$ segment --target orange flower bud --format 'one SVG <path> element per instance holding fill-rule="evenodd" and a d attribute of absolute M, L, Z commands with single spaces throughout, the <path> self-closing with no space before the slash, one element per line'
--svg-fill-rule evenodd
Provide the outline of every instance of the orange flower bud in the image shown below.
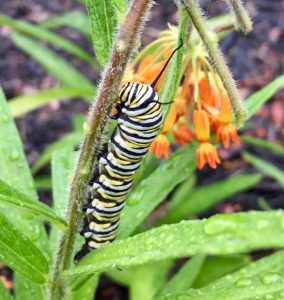
<path fill-rule="evenodd" d="M 200 142 L 206 142 L 209 140 L 210 136 L 210 126 L 209 119 L 207 114 L 204 110 L 200 109 L 195 109 L 193 113 L 193 123 L 197 140 Z"/>

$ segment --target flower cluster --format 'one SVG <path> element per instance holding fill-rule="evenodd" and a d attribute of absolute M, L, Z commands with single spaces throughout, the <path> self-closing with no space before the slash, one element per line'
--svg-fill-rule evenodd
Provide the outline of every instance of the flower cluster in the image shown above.
<path fill-rule="evenodd" d="M 240 142 L 236 128 L 233 124 L 233 116 L 230 101 L 219 77 L 209 62 L 207 54 L 201 41 L 195 38 L 192 42 L 190 38 L 184 45 L 185 48 L 182 68 L 183 72 L 181 81 L 176 96 L 167 116 L 165 122 L 161 131 L 150 147 L 150 152 L 154 152 L 158 159 L 162 157 L 168 158 L 170 151 L 170 142 L 168 138 L 170 131 L 176 143 L 182 146 L 195 140 L 199 143 L 196 150 L 197 160 L 197 168 L 202 169 L 207 162 L 211 168 L 215 168 L 220 161 L 215 144 L 222 142 L 225 149 L 229 148 L 231 141 L 239 146 Z M 162 32 L 160 38 L 152 43 L 141 52 L 133 62 L 126 73 L 124 80 L 146 83 L 152 82 L 164 65 L 172 51 L 176 42 L 177 28 L 171 25 L 169 30 Z M 157 91 L 163 86 L 163 78 L 162 77 L 156 87 Z M 135 72 L 135 65 L 139 65 Z"/>

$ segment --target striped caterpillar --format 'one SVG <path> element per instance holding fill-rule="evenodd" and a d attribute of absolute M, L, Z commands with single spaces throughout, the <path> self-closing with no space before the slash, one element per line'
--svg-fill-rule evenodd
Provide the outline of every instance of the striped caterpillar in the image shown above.
<path fill-rule="evenodd" d="M 87 204 L 84 209 L 86 213 L 84 220 L 85 224 L 81 234 L 85 239 L 85 243 L 83 247 L 76 257 L 81 257 L 92 249 L 97 249 L 111 242 L 115 239 L 119 224 L 120 213 L 124 206 L 126 197 L 132 185 L 133 179 L 138 169 L 152 142 L 155 138 L 160 130 L 162 123 L 162 112 L 161 105 L 166 103 L 160 103 L 158 96 L 154 88 L 175 52 L 182 47 L 182 42 L 179 47 L 175 49 L 156 78 L 151 84 L 152 85 L 133 82 L 129 82 L 124 85 L 119 94 L 119 99 L 115 106 L 117 113 L 110 117 L 117 120 L 117 125 L 108 143 L 108 150 L 100 156 L 97 170 L 90 183 L 90 192 L 88 196 Z"/>

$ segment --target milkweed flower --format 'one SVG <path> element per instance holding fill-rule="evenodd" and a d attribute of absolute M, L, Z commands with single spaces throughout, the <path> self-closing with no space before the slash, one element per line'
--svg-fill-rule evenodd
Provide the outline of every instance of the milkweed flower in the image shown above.
<path fill-rule="evenodd" d="M 202 42 L 196 35 L 184 42 L 184 56 L 182 62 L 182 75 L 176 95 L 174 99 L 161 99 L 161 102 L 174 101 L 170 109 L 160 133 L 153 142 L 148 152 L 154 152 L 156 157 L 159 159 L 163 157 L 168 158 L 170 154 L 170 142 L 168 138 L 170 131 L 175 141 L 180 147 L 190 143 L 195 139 L 199 143 L 196 150 L 197 162 L 197 166 L 200 170 L 207 164 L 212 168 L 216 168 L 220 161 L 216 147 L 212 144 L 212 140 L 216 143 L 222 142 L 225 149 L 229 149 L 231 142 L 240 145 L 240 140 L 238 136 L 237 130 L 233 122 L 233 114 L 228 96 L 218 75 L 214 70 L 209 61 L 208 56 Z M 129 67 L 124 77 L 124 81 L 137 81 L 143 83 L 152 83 L 165 64 L 167 59 L 173 50 L 175 46 L 178 34 L 178 28 L 169 24 L 169 29 L 160 33 L 160 38 L 150 44 L 141 52 L 137 56 Z M 158 83 L 156 90 L 159 90 L 163 84 L 164 76 L 162 76 Z M 215 136 L 215 140 L 211 135 Z"/>

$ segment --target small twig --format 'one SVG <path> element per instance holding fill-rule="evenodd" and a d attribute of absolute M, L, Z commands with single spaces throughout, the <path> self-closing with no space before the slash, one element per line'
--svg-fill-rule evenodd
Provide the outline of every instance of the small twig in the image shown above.
<path fill-rule="evenodd" d="M 238 127 L 242 126 L 246 119 L 247 115 L 246 111 L 242 103 L 235 84 L 231 74 L 225 62 L 221 52 L 218 46 L 218 40 L 216 35 L 214 32 L 210 31 L 205 22 L 197 5 L 195 0 L 180 0 L 181 4 L 182 4 L 189 15 L 194 26 L 198 32 L 206 48 L 212 64 L 221 79 L 230 99 L 235 116 Z"/>
<path fill-rule="evenodd" d="M 114 45 L 110 60 L 103 75 L 94 104 L 90 109 L 86 123 L 84 140 L 82 145 L 79 159 L 71 187 L 69 202 L 69 210 L 67 214 L 68 231 L 62 234 L 58 247 L 56 259 L 51 282 L 51 294 L 50 299 L 55 300 L 64 299 L 66 293 L 63 281 L 61 277 L 62 272 L 71 266 L 72 259 L 72 255 L 76 233 L 80 224 L 80 207 L 84 200 L 85 190 L 90 174 L 92 167 L 96 162 L 96 158 L 102 142 L 102 136 L 112 105 L 116 100 L 119 87 L 124 71 L 131 56 L 136 46 L 136 42 L 140 32 L 144 24 L 147 13 L 152 3 L 152 0 L 134 0 L 131 5 L 124 23 L 122 24 Z"/>
<path fill-rule="evenodd" d="M 242 0 L 227 0 L 227 2 L 231 10 L 234 14 L 236 19 L 236 21 L 239 27 L 245 34 L 249 33 L 252 29 L 252 22 L 248 14 L 241 1 Z"/>

